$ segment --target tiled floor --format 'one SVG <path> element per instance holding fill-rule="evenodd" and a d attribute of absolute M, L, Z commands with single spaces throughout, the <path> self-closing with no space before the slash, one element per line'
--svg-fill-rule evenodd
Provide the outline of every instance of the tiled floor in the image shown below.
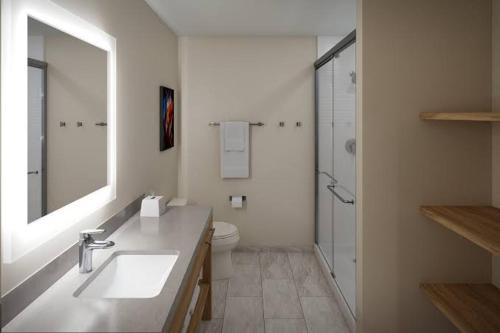
<path fill-rule="evenodd" d="M 313 253 L 300 251 L 292 252 L 266 251 L 256 251 L 233 252 L 234 276 L 229 280 L 219 280 L 213 282 L 213 320 L 202 323 L 200 332 L 205 333 L 312 333 L 348 333 L 349 331 L 340 311 L 339 307 L 321 271 L 318 263 Z"/>

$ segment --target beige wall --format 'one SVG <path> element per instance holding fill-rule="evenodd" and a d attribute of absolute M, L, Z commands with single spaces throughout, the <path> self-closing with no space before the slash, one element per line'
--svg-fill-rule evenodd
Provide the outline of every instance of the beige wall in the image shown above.
<path fill-rule="evenodd" d="M 362 263 L 360 267 L 362 296 L 362 331 L 367 332 L 455 332 L 454 328 L 427 300 L 418 286 L 421 281 L 449 281 L 488 282 L 491 277 L 491 260 L 489 254 L 475 245 L 422 216 L 418 211 L 421 204 L 489 204 L 491 199 L 491 132 L 488 124 L 422 122 L 417 116 L 423 111 L 489 111 L 491 103 L 491 28 L 490 1 L 444 0 L 407 1 L 393 0 L 363 0 L 361 9 L 362 63 L 362 176 Z"/>
<path fill-rule="evenodd" d="M 492 106 L 494 112 L 500 112 L 500 1 L 496 0 L 492 0 L 492 7 L 492 75 Z M 500 209 L 500 124 L 493 124 L 492 133 L 492 205 Z M 493 274 L 492 278 L 493 282 L 500 288 L 500 257 L 493 257 Z"/>
<path fill-rule="evenodd" d="M 57 0 L 56 2 L 115 37 L 117 42 L 117 199 L 78 224 L 69 228 L 32 252 L 13 263 L 2 267 L 2 295 L 8 291 L 71 245 L 77 240 L 79 230 L 96 226 L 120 210 L 143 193 L 152 190 L 170 197 L 177 193 L 177 147 L 162 153 L 159 150 L 159 85 L 166 85 L 178 90 L 177 38 L 143 1 L 127 0 Z"/>
<path fill-rule="evenodd" d="M 47 209 L 49 213 L 106 185 L 107 181 L 107 134 L 106 127 L 95 126 L 96 122 L 106 122 L 107 99 L 107 53 L 102 50 L 63 33 L 53 33 L 45 36 L 45 59 L 48 64 L 47 79 Z M 77 120 L 84 122 L 82 127 L 76 127 Z M 66 127 L 60 127 L 59 121 L 66 121 Z"/>
<path fill-rule="evenodd" d="M 315 38 L 271 37 L 244 37 L 240 38 L 181 38 L 182 110 L 182 145 L 180 194 L 200 204 L 214 206 L 214 219 L 234 223 L 240 229 L 241 246 L 312 246 L 314 239 L 314 72 L 313 65 L 316 55 Z M 263 121 L 265 127 L 251 127 L 251 178 L 242 180 L 221 180 L 219 165 L 219 129 L 207 126 L 209 122 L 226 120 Z M 247 195 L 247 207 L 240 210 L 230 209 L 229 195 Z M 286 128 L 278 127 L 278 121 L 286 121 Z M 302 121 L 303 127 L 295 128 L 295 121 Z"/>

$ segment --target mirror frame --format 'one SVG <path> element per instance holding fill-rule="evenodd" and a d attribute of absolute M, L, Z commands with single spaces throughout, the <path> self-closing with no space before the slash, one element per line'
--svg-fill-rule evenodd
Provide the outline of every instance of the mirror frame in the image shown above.
<path fill-rule="evenodd" d="M 1 21 L 1 148 L 1 197 L 2 259 L 3 263 L 10 263 L 17 260 L 111 202 L 116 198 L 116 39 L 110 35 L 49 0 L 2 0 Z M 35 221 L 28 224 L 27 205 L 28 190 L 27 173 L 27 62 L 28 16 L 107 52 L 107 184 L 103 187 Z"/>

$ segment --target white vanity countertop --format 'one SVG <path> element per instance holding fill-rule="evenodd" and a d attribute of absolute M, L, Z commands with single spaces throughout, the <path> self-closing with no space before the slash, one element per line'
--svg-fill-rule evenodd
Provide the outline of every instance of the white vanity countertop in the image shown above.
<path fill-rule="evenodd" d="M 195 206 L 171 207 L 161 218 L 140 218 L 138 212 L 108 238 L 117 244 L 112 248 L 94 251 L 93 264 L 94 272 L 113 252 L 123 250 L 144 250 L 148 251 L 165 250 L 176 250 L 181 252 L 160 294 L 155 298 L 115 299 L 76 298 L 72 294 L 94 273 L 80 274 L 76 265 L 3 328 L 2 332 L 161 332 L 166 322 L 172 319 L 174 305 L 179 301 L 176 297 L 185 278 L 190 264 L 201 238 L 209 223 L 212 212 L 210 208 Z"/>

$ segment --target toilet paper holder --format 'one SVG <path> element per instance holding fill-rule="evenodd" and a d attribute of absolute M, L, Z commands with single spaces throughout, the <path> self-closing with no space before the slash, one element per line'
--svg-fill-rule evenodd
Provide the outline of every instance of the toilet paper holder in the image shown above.
<path fill-rule="evenodd" d="M 246 196 L 244 195 L 242 196 L 240 197 L 242 197 L 242 201 L 246 201 Z M 232 195 L 230 197 L 229 195 L 229 200 L 231 203 L 233 196 Z"/>

